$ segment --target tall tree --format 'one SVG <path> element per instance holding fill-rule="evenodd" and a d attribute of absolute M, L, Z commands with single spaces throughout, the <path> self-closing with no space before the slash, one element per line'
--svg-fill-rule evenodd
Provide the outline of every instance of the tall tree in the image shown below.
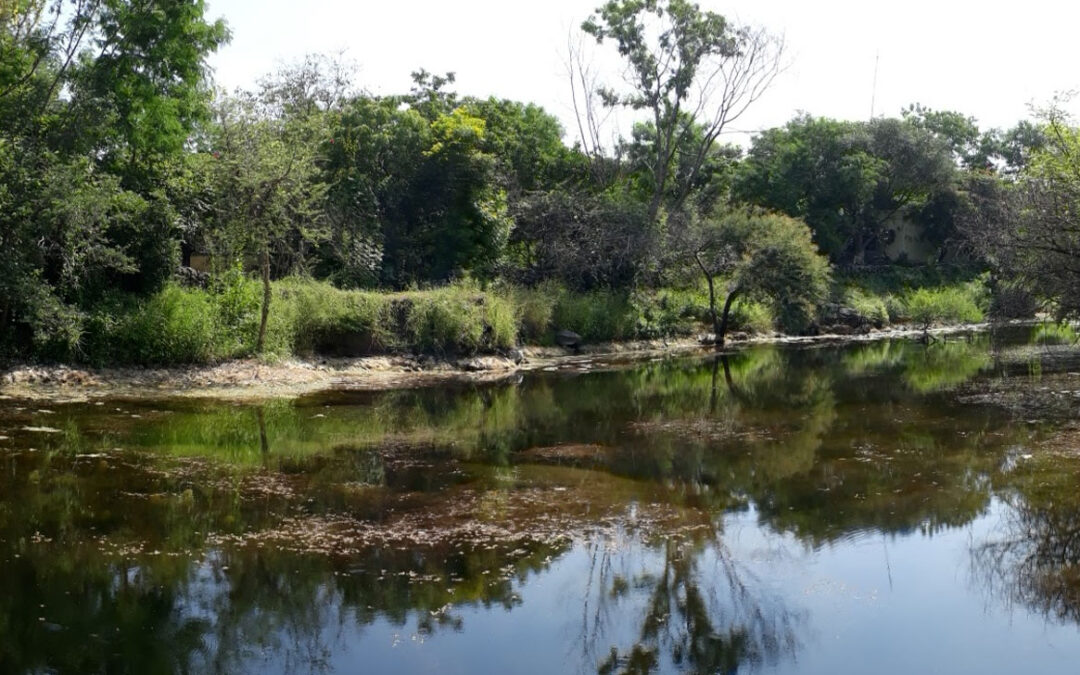
<path fill-rule="evenodd" d="M 1054 310 L 1060 318 L 1080 318 L 1080 130 L 1062 109 L 1060 100 L 1040 112 L 1045 146 L 1033 153 L 1027 166 L 1014 180 L 1003 180 L 989 175 L 969 188 L 971 208 L 962 219 L 961 225 L 970 242 L 992 265 L 1002 281 L 1019 283 Z"/>
<path fill-rule="evenodd" d="M 669 192 L 672 196 L 666 206 L 673 211 L 681 209 L 720 135 L 764 94 L 782 68 L 783 40 L 760 29 L 733 26 L 722 16 L 685 0 L 610 0 L 582 25 L 583 31 L 602 43 L 610 39 L 627 65 L 628 90 L 601 89 L 603 103 L 646 112 L 655 132 L 651 139 L 651 149 L 644 163 L 653 180 L 648 209 L 649 219 L 655 222 Z M 675 170 L 676 156 L 682 154 L 682 171 Z"/>
<path fill-rule="evenodd" d="M 843 122 L 803 115 L 779 129 L 771 129 L 756 137 L 735 181 L 734 194 L 739 199 L 804 219 L 813 231 L 818 245 L 838 264 L 860 264 L 882 256 L 892 222 L 899 217 L 917 219 L 922 212 L 942 221 L 940 208 L 949 203 L 943 194 L 955 188 L 956 170 L 949 145 L 933 133 L 904 120 L 884 118 L 867 122 Z"/>
<path fill-rule="evenodd" d="M 16 342 L 58 342 L 64 346 L 53 355 L 69 357 L 78 349 L 83 311 L 103 291 L 117 287 L 143 291 L 156 287 L 173 272 L 177 254 L 177 216 L 167 197 L 174 168 L 196 123 L 206 115 L 208 98 L 204 83 L 205 57 L 228 38 L 224 23 L 207 21 L 202 0 L 161 0 L 152 3 L 133 0 L 16 0 L 0 3 L 0 197 L 0 340 L 15 334 Z"/>
<path fill-rule="evenodd" d="M 319 179 L 317 153 L 324 138 L 324 125 L 319 117 L 275 117 L 269 114 L 259 98 L 248 93 L 231 97 L 221 96 L 215 104 L 215 125 L 204 152 L 209 153 L 210 187 L 214 192 L 208 200 L 212 205 L 206 214 L 218 253 L 225 261 L 250 256 L 258 256 L 263 295 L 256 351 L 263 352 L 271 301 L 271 264 L 274 251 L 298 241 L 316 241 L 322 237 L 324 185 Z"/>

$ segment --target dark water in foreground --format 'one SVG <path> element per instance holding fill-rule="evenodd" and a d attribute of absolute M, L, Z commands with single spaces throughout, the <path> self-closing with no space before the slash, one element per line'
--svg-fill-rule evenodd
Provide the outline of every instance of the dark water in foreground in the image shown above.
<path fill-rule="evenodd" d="M 1080 653 L 1080 358 L 1062 349 L 1026 346 L 1015 336 L 925 346 L 898 341 L 813 349 L 761 347 L 729 356 L 674 359 L 604 369 L 533 373 L 512 382 L 385 392 L 335 392 L 261 406 L 175 400 L 48 404 L 0 400 L 0 672 L 441 673 L 1020 673 L 1075 673 Z"/>

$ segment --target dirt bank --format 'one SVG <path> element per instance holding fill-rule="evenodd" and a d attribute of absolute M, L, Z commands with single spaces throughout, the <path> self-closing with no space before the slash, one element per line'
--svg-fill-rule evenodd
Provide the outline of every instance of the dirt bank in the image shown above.
<path fill-rule="evenodd" d="M 231 361 L 216 365 L 161 368 L 85 368 L 61 365 L 39 366 L 17 366 L 0 373 L 0 398 L 75 401 L 106 397 L 164 398 L 177 396 L 239 400 L 286 398 L 332 388 L 346 388 L 379 390 L 429 385 L 450 381 L 493 381 L 531 370 L 558 370 L 583 371 L 678 354 L 711 351 L 697 339 L 679 339 L 586 345 L 575 353 L 558 347 L 524 347 L 519 354 L 479 356 L 461 359 L 445 359 L 429 356 L 377 356 L 358 358 L 320 358 L 308 360 L 285 360 L 269 363 L 254 359 Z M 747 344 L 773 343 L 788 344 L 839 343 L 921 336 L 922 330 L 900 328 L 870 332 L 862 335 L 827 335 L 800 337 L 774 335 L 731 340 L 727 349 L 736 350 Z M 985 324 L 943 328 L 929 331 L 936 336 L 985 329 Z"/>

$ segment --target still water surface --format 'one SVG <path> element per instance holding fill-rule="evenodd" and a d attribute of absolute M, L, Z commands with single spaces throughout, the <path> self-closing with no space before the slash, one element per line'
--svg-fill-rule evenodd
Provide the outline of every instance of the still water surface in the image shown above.
<path fill-rule="evenodd" d="M 956 338 L 929 347 L 906 340 L 810 348 L 756 347 L 721 358 L 713 355 L 535 373 L 497 384 L 458 384 L 384 392 L 334 392 L 258 405 L 186 400 L 110 400 L 63 404 L 0 400 L 0 673 L 340 672 L 345 673 L 1018 673 L 1075 673 L 1080 656 L 1080 360 L 1072 349 L 1027 345 L 1024 328 L 1017 335 Z"/>

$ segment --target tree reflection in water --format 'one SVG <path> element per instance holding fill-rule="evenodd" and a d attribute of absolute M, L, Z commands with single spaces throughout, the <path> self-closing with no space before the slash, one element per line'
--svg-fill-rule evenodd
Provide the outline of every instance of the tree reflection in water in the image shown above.
<path fill-rule="evenodd" d="M 1008 606 L 1019 604 L 1057 621 L 1080 624 L 1080 497 L 1076 493 L 1075 482 L 1080 466 L 1061 466 L 1061 460 L 1042 459 L 1044 469 L 1018 478 L 1019 490 L 1003 498 L 1001 526 L 990 539 L 972 548 L 973 580 L 991 595 Z"/>
<path fill-rule="evenodd" d="M 629 593 L 639 593 L 645 596 L 641 614 L 631 619 L 639 628 L 634 644 L 625 648 L 612 646 L 607 654 L 601 654 L 598 645 L 605 635 L 604 626 L 597 624 L 602 611 L 598 608 L 592 622 L 586 617 L 582 640 L 587 656 L 597 654 L 598 673 L 643 673 L 669 669 L 697 673 L 735 673 L 747 666 L 775 663 L 783 658 L 794 655 L 799 645 L 798 632 L 806 620 L 805 614 L 789 609 L 781 598 L 771 596 L 751 574 L 733 559 L 717 535 L 692 539 L 669 539 L 660 545 L 662 564 L 659 570 L 641 573 L 628 580 L 618 576 L 598 579 L 596 601 L 601 606 L 606 602 L 620 604 Z"/>
<path fill-rule="evenodd" d="M 1075 475 L 1057 479 L 1053 493 L 1041 489 L 1059 467 L 1021 483 L 1005 466 L 1016 431 L 995 412 L 952 405 L 950 392 L 986 368 L 979 339 L 932 346 L 885 342 L 844 349 L 752 348 L 736 354 L 661 361 L 582 375 L 538 372 L 518 382 L 382 392 L 331 393 L 302 400 L 228 406 L 200 402 L 70 407 L 47 421 L 63 433 L 31 435 L 34 411 L 0 412 L 0 431 L 14 438 L 13 451 L 0 455 L 0 575 L 14 591 L 0 595 L 0 672 L 245 672 L 319 670 L 374 634 L 401 627 L 419 637 L 475 630 L 477 615 L 501 606 L 531 631 L 568 620 L 577 636 L 571 662 L 604 673 L 649 671 L 734 672 L 795 656 L 807 617 L 760 583 L 725 547 L 722 523 L 733 512 L 752 508 L 758 528 L 791 536 L 811 550 L 865 533 L 928 534 L 973 522 L 997 496 L 1012 505 L 1002 537 L 976 550 L 977 568 L 998 593 L 1067 621 L 1080 620 L 1080 508 L 1074 508 Z M 527 581 L 540 575 L 589 583 L 587 593 L 556 616 L 535 617 Z"/>

